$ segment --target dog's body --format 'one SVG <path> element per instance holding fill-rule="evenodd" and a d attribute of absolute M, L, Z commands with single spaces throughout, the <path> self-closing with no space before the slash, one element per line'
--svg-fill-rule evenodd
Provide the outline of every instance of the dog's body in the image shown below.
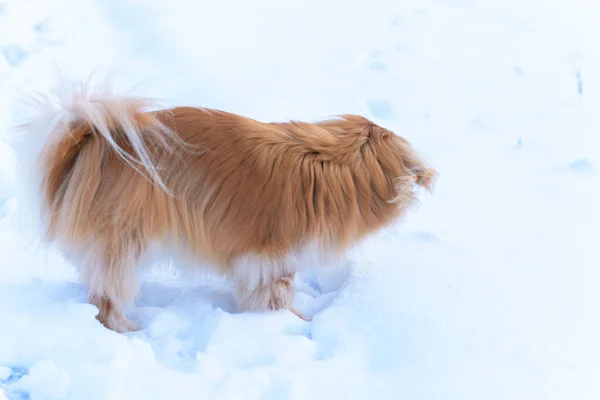
<path fill-rule="evenodd" d="M 319 123 L 263 123 L 226 112 L 185 107 L 155 111 L 144 110 L 144 101 L 107 95 L 93 100 L 79 93 L 65 109 L 70 112 L 53 127 L 37 161 L 42 218 L 48 242 L 56 242 L 77 263 L 90 290 L 91 302 L 100 308 L 98 319 L 107 327 L 122 332 L 135 329 L 135 325 L 124 317 L 123 306 L 135 300 L 138 292 L 137 267 L 153 242 L 168 243 L 172 250 L 188 257 L 207 260 L 233 282 L 240 310 L 288 309 L 294 312 L 292 280 L 297 267 L 289 255 L 315 243 L 323 254 L 341 252 L 357 241 L 403 215 L 415 198 L 417 185 L 431 190 L 437 173 L 421 160 L 408 142 L 362 117 L 350 115 Z"/>

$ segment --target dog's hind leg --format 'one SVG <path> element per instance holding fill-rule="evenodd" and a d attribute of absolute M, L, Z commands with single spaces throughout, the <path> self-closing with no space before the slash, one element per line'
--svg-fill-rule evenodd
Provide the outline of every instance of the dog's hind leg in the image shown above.
<path fill-rule="evenodd" d="M 138 268 L 142 249 L 137 239 L 123 237 L 111 244 L 103 243 L 97 243 L 90 248 L 86 250 L 83 262 L 83 277 L 88 287 L 90 294 L 90 303 L 95 305 L 99 311 L 97 318 L 105 327 L 120 333 L 138 330 L 139 328 L 137 324 L 127 319 L 124 312 L 125 307 L 134 303 L 139 292 Z"/>

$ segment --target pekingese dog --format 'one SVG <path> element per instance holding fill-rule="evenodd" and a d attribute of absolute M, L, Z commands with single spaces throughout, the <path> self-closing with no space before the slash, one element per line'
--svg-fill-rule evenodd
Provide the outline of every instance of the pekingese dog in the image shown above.
<path fill-rule="evenodd" d="M 46 243 L 54 243 L 75 262 L 89 289 L 91 303 L 99 308 L 98 320 L 108 328 L 120 332 L 135 330 L 138 325 L 125 317 L 124 307 L 135 302 L 138 292 L 138 268 L 152 245 L 160 243 L 171 252 L 190 259 L 206 260 L 222 275 L 231 279 L 240 311 L 252 311 L 287 309 L 302 318 L 309 319 L 294 309 L 293 277 L 298 268 L 294 255 L 314 245 L 323 254 L 339 254 L 361 239 L 401 217 L 416 200 L 419 187 L 431 190 L 438 175 L 403 138 L 361 116 L 346 115 L 316 123 L 301 122 L 265 123 L 224 111 L 186 107 L 152 110 L 152 105 L 147 99 L 117 96 L 108 92 L 90 96 L 84 88 L 74 92 L 73 97 L 21 127 L 26 139 L 43 145 L 35 164 L 36 188 L 40 204 L 39 210 Z"/>

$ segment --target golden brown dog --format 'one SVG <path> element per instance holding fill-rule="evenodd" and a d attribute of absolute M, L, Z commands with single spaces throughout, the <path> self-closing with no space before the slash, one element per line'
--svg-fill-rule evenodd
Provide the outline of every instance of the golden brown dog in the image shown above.
<path fill-rule="evenodd" d="M 340 253 L 365 236 L 383 227 L 404 214 L 416 199 L 418 187 L 431 189 L 438 174 L 422 160 L 406 140 L 360 116 L 348 115 L 318 123 L 293 122 L 268 124 L 222 111 L 186 107 L 152 110 L 144 99 L 120 97 L 109 94 L 89 97 L 84 90 L 76 92 L 70 102 L 61 104 L 62 110 L 42 118 L 23 126 L 27 139 L 44 143 L 35 166 L 46 243 L 55 243 L 76 262 L 90 291 L 90 301 L 99 308 L 98 318 L 106 327 L 121 332 L 137 329 L 125 316 L 123 307 L 135 301 L 138 291 L 137 269 L 153 243 L 162 243 L 171 251 L 188 258 L 208 260 L 219 272 L 233 281 L 240 310 L 287 309 L 302 317 L 294 308 L 293 277 L 299 266 L 295 264 L 293 255 L 314 244 L 324 254 Z M 47 129 L 48 137 L 35 136 L 40 123 Z"/>

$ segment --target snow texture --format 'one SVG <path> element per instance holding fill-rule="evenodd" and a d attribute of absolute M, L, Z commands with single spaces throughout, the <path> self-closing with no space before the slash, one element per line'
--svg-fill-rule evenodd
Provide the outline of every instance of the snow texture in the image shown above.
<path fill-rule="evenodd" d="M 600 220 L 600 51 L 597 45 L 600 5 L 582 0 L 474 0 L 274 1 L 94 0 L 0 0 L 0 399 L 309 399 L 493 400 L 497 399 L 596 400 L 600 398 L 600 249 L 598 245 Z M 264 120 L 317 119 L 348 112 L 364 114 L 410 140 L 441 173 L 436 192 L 404 220 L 360 244 L 342 262 L 297 277 L 297 308 L 317 316 L 307 323 L 286 312 L 236 313 L 229 284 L 211 276 L 183 277 L 174 272 L 156 269 L 144 277 L 140 304 L 130 315 L 142 323 L 142 331 L 121 335 L 102 328 L 72 265 L 55 252 L 38 252 L 28 246 L 25 231 L 15 223 L 20 203 L 15 197 L 22 183 L 16 174 L 11 130 L 26 118 L 21 99 L 32 92 L 53 93 L 59 76 L 84 81 L 92 72 L 113 73 L 118 91 L 167 99 L 171 103 L 219 108 Z"/>

